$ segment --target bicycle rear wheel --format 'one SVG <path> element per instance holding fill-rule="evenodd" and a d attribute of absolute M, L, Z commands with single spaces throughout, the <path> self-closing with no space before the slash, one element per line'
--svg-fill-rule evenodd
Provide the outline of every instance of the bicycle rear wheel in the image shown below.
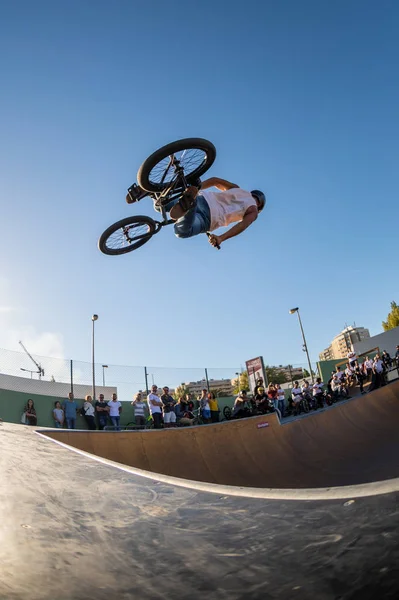
<path fill-rule="evenodd" d="M 169 186 L 172 181 L 176 178 L 176 160 L 183 169 L 188 183 L 192 183 L 206 172 L 212 165 L 216 157 L 216 150 L 213 144 L 207 140 L 200 138 L 185 138 L 171 143 L 159 149 L 148 157 L 143 163 L 138 171 L 137 178 L 140 187 L 149 192 L 160 192 Z"/>
<path fill-rule="evenodd" d="M 108 255 L 119 255 L 127 253 L 139 248 L 151 239 L 152 235 L 157 232 L 156 222 L 149 217 L 143 216 L 136 216 L 123 219 L 115 223 L 106 229 L 99 239 L 98 246 L 101 252 Z"/>
<path fill-rule="evenodd" d="M 223 415 L 226 420 L 230 420 L 232 417 L 232 411 L 230 407 L 229 406 L 225 406 L 223 409 Z"/>

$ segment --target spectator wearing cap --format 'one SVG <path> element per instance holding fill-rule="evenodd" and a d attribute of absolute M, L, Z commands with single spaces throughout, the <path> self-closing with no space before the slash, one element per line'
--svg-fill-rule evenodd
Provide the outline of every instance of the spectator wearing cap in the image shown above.
<path fill-rule="evenodd" d="M 104 394 L 100 393 L 98 399 L 95 404 L 95 411 L 99 430 L 103 430 L 107 425 L 109 410 L 108 403 L 104 399 Z"/>
<path fill-rule="evenodd" d="M 147 402 L 150 414 L 153 420 L 155 429 L 158 429 L 162 427 L 163 420 L 162 419 L 162 410 L 163 404 L 158 395 L 158 388 L 156 385 L 152 385 L 151 390 L 147 397 Z"/>
<path fill-rule="evenodd" d="M 253 408 L 258 412 L 264 414 L 270 411 L 270 407 L 269 400 L 264 388 L 260 385 L 256 387 L 257 392 L 256 393 L 251 401 Z"/>
<path fill-rule="evenodd" d="M 259 377 L 256 381 L 256 384 L 254 390 L 254 396 L 259 393 L 259 388 L 263 388 L 264 391 L 264 383 L 263 378 Z"/>
<path fill-rule="evenodd" d="M 167 386 L 162 387 L 163 393 L 160 398 L 162 405 L 163 417 L 165 428 L 174 427 L 176 424 L 176 414 L 174 408 L 176 403 L 173 397 L 169 393 L 169 387 Z"/>

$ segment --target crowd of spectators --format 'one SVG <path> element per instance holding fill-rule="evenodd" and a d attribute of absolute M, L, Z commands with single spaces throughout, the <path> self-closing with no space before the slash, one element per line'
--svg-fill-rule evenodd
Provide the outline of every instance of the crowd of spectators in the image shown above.
<path fill-rule="evenodd" d="M 317 409 L 340 398 L 348 398 L 352 387 L 358 385 L 361 395 L 386 385 L 388 371 L 395 366 L 399 372 L 399 346 L 398 344 L 393 358 L 384 350 L 381 355 L 377 353 L 373 358 L 366 356 L 362 362 L 353 351 L 348 353 L 345 369 L 337 366 L 325 385 L 319 377 L 312 385 L 305 378 L 301 385 L 295 381 L 287 402 L 280 384 L 269 383 L 266 388 L 262 379 L 257 380 L 253 396 L 249 397 L 247 391 L 241 390 L 234 403 L 232 414 L 233 418 L 247 417 L 251 414 L 264 414 L 278 410 L 282 419 L 289 414 L 299 414 L 304 399 L 311 408 Z M 139 391 L 131 403 L 134 414 L 134 427 L 145 428 L 149 420 L 155 428 L 166 428 L 199 423 L 217 423 L 220 419 L 220 412 L 217 399 L 214 393 L 204 388 L 196 401 L 190 392 L 176 399 L 170 395 L 170 387 L 164 386 L 161 390 L 154 384 L 147 398 Z M 122 406 L 115 392 L 107 402 L 101 392 L 94 405 L 92 396 L 86 395 L 83 404 L 79 407 L 72 392 L 63 403 L 56 401 L 52 412 L 55 428 L 75 429 L 78 414 L 83 417 L 89 430 L 102 430 L 110 424 L 119 432 Z M 37 416 L 33 400 L 29 399 L 23 410 L 21 422 L 31 426 L 37 426 Z M 369 382 L 368 389 L 363 388 Z"/>
<path fill-rule="evenodd" d="M 153 385 L 147 399 L 147 404 L 150 416 L 156 429 L 163 427 L 167 428 L 179 425 L 191 425 L 195 423 L 215 423 L 219 421 L 220 412 L 217 400 L 214 393 L 209 391 L 205 388 L 201 391 L 201 395 L 195 402 L 191 393 L 187 393 L 176 400 L 169 394 L 169 388 L 166 386 L 161 389 L 163 393 L 159 395 L 158 387 Z M 137 418 L 135 413 L 136 422 L 137 424 Z"/>

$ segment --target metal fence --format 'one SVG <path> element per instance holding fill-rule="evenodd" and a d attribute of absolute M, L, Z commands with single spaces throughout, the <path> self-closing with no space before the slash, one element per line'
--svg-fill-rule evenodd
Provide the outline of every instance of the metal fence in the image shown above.
<path fill-rule="evenodd" d="M 183 384 L 196 394 L 204 387 L 220 392 L 220 395 L 230 396 L 234 390 L 230 382 L 236 379 L 243 370 L 241 366 L 218 368 L 213 367 L 183 368 L 175 367 L 137 366 L 105 364 L 94 363 L 94 378 L 97 394 L 102 387 L 110 393 L 111 389 L 117 389 L 119 400 L 128 400 L 139 390 L 146 391 L 153 383 L 160 387 L 168 385 L 172 390 Z M 25 391 L 29 386 L 28 380 L 32 380 L 32 393 L 39 388 L 36 381 L 62 383 L 72 391 L 79 386 L 85 386 L 91 389 L 93 384 L 93 363 L 69 359 L 64 359 L 40 356 L 35 354 L 30 357 L 22 352 L 0 349 L 0 375 L 12 376 L 13 389 Z M 306 368 L 306 363 L 290 365 L 293 368 Z"/>

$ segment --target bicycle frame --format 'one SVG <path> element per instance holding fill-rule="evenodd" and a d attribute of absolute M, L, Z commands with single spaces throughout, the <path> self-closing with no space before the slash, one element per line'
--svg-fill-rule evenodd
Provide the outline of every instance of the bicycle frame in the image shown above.
<path fill-rule="evenodd" d="M 155 221 L 159 226 L 155 233 L 157 233 L 161 227 L 174 223 L 173 219 L 168 219 L 167 216 L 165 207 L 174 195 L 179 196 L 187 189 L 188 185 L 186 178 L 184 174 L 184 170 L 181 166 L 179 161 L 172 155 L 170 158 L 169 163 L 161 179 L 160 184 L 162 185 L 171 167 L 173 167 L 175 171 L 175 177 L 165 189 L 158 193 L 151 193 L 144 190 L 136 183 L 132 184 L 128 189 L 128 194 L 134 202 L 139 201 L 145 197 L 150 196 L 156 205 L 160 208 L 160 212 L 162 217 L 162 221 Z M 144 234 L 142 237 L 146 237 Z"/>

